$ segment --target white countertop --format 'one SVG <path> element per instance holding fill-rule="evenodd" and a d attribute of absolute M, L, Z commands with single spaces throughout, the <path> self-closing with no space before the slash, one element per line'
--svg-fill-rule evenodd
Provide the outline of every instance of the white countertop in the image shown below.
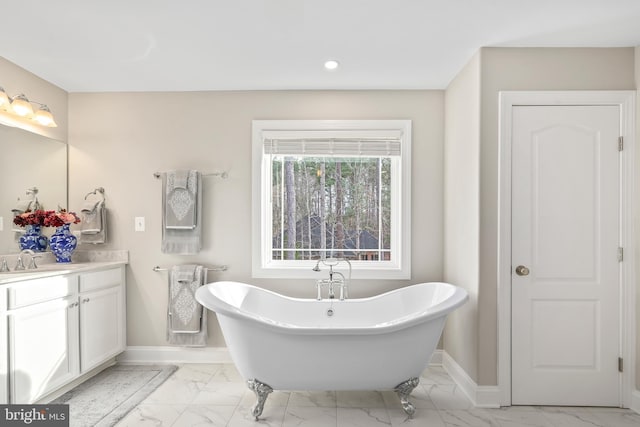
<path fill-rule="evenodd" d="M 40 278 L 81 272 L 101 269 L 116 266 L 127 265 L 126 261 L 121 260 L 117 261 L 101 261 L 83 262 L 61 263 L 44 263 L 40 265 L 35 269 L 22 270 L 17 272 L 13 271 L 5 273 L 0 273 L 0 285 L 21 281 Z"/>

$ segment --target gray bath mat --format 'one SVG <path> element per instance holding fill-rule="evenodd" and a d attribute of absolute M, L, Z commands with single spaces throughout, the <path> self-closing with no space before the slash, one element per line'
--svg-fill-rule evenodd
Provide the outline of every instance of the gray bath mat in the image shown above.
<path fill-rule="evenodd" d="M 110 367 L 56 399 L 52 403 L 69 404 L 70 416 L 70 427 L 91 427 L 95 426 L 106 427 L 113 426 L 164 382 L 178 367 L 173 365 L 115 365 Z"/>

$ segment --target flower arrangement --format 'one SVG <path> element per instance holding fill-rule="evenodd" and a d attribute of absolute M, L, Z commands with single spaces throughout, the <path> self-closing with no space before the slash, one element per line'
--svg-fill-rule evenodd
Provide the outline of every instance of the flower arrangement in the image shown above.
<path fill-rule="evenodd" d="M 23 213 L 18 215 L 13 218 L 13 223 L 18 226 L 22 227 L 26 227 L 28 225 L 37 225 L 41 226 L 45 225 L 45 220 L 47 213 L 43 210 L 38 210 L 32 211 L 28 210 Z"/>
<path fill-rule="evenodd" d="M 68 224 L 75 224 L 80 223 L 80 219 L 74 212 L 66 211 L 65 209 L 61 209 L 58 211 L 46 211 L 46 215 L 44 221 L 45 226 L 59 227 Z"/>
<path fill-rule="evenodd" d="M 41 210 L 27 211 L 14 217 L 13 223 L 21 227 L 25 227 L 28 225 L 59 227 L 65 224 L 76 224 L 80 222 L 80 218 L 73 212 L 68 211 L 64 209 L 60 209 L 59 211 L 55 211 L 51 210 L 47 211 Z"/>

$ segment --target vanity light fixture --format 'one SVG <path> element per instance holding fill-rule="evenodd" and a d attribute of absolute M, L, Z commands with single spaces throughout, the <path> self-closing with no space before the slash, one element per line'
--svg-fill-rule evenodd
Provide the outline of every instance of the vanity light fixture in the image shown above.
<path fill-rule="evenodd" d="M 16 115 L 23 118 L 35 121 L 41 125 L 49 127 L 58 127 L 49 108 L 44 104 L 34 101 L 30 101 L 24 94 L 20 94 L 13 97 L 8 96 L 4 89 L 0 86 L 0 110 L 4 111 L 9 114 Z M 36 104 L 39 108 L 34 112 L 32 104 Z"/>
<path fill-rule="evenodd" d="M 329 70 L 330 71 L 336 70 L 339 66 L 340 65 L 338 61 L 336 60 L 327 60 L 324 64 L 325 69 Z"/>

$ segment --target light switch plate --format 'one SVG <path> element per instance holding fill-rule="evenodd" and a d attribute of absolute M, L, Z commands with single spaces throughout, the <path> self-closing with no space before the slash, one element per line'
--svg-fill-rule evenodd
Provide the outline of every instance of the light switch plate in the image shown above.
<path fill-rule="evenodd" d="M 135 217 L 135 231 L 145 231 L 145 217 Z"/>

